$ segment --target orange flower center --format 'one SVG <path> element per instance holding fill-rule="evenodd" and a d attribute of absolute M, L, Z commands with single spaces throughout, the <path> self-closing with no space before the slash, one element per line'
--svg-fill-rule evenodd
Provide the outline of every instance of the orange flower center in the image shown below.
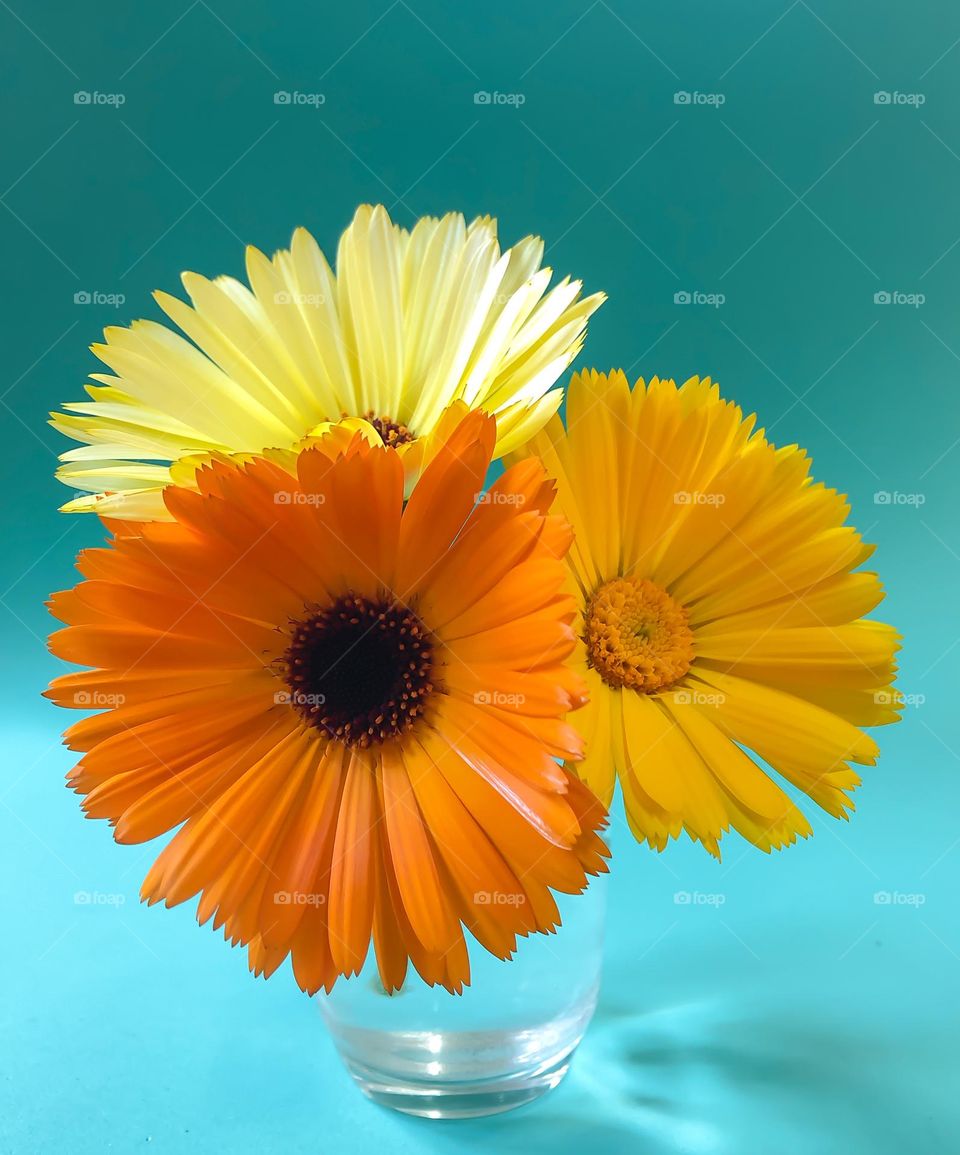
<path fill-rule="evenodd" d="M 290 704 L 311 724 L 332 738 L 352 747 L 366 747 L 406 733 L 423 713 L 427 701 L 434 689 L 434 645 L 429 633 L 410 609 L 386 600 L 374 600 L 349 592 L 328 607 L 316 610 L 295 624 L 283 660 Z"/>
<path fill-rule="evenodd" d="M 609 686 L 630 688 L 650 694 L 671 686 L 686 674 L 694 658 L 694 640 L 686 610 L 656 583 L 643 578 L 621 577 L 602 584 L 588 602 L 584 616 L 585 625 L 584 640 L 587 648 L 588 662 Z"/>

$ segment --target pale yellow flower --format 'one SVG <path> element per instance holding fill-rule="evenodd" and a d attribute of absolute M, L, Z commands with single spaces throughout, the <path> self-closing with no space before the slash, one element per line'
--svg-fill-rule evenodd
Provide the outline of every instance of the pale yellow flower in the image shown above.
<path fill-rule="evenodd" d="M 302 228 L 272 260 L 253 247 L 247 250 L 248 287 L 234 278 L 182 275 L 191 305 L 160 291 L 154 298 L 183 335 L 155 321 L 137 320 L 128 328 L 111 326 L 93 350 L 115 375 L 94 375 L 88 399 L 51 416 L 54 427 L 84 444 L 62 455 L 59 479 L 85 493 L 62 507 L 68 512 L 95 511 L 114 518 L 167 518 L 160 492 L 171 481 L 189 485 L 197 464 L 209 457 L 292 448 L 333 420 L 366 418 L 377 431 L 369 435 L 401 450 L 411 485 L 445 410 L 478 408 L 497 416 L 497 457 L 521 446 L 557 411 L 563 392 L 551 388 L 582 347 L 589 315 L 605 300 L 603 293 L 580 298 L 581 282 L 564 279 L 548 291 L 552 270 L 540 267 L 544 242 L 531 236 L 501 254 L 495 221 L 486 216 L 467 224 L 459 213 L 419 220 L 411 231 L 395 226 L 384 207 L 361 206 L 340 240 L 334 272 L 313 237 Z"/>

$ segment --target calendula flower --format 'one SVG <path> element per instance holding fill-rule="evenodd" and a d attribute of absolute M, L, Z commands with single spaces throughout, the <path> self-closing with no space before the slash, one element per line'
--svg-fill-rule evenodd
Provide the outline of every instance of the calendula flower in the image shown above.
<path fill-rule="evenodd" d="M 216 461 L 199 471 L 196 490 L 170 486 L 163 494 L 170 521 L 115 523 L 108 547 L 84 551 L 78 565 L 86 581 L 52 598 L 52 612 L 69 625 L 50 639 L 54 654 L 92 669 L 60 677 L 47 693 L 61 706 L 103 709 L 69 728 L 65 740 L 84 756 L 69 777 L 89 817 L 109 819 L 120 843 L 142 843 L 179 827 L 142 885 L 143 898 L 171 906 L 201 894 L 197 916 L 248 947 L 251 970 L 270 975 L 289 954 L 299 986 L 310 993 L 361 970 L 372 938 L 384 988 L 400 988 L 410 959 L 425 981 L 458 992 L 470 978 L 464 927 L 494 955 L 510 957 L 518 935 L 551 930 L 559 920 L 552 890 L 577 893 L 604 867 L 603 810 L 589 790 L 556 759 L 577 759 L 582 743 L 563 717 L 582 697 L 582 681 L 563 664 L 574 647 L 574 601 L 560 591 L 570 527 L 547 511 L 554 493 L 539 465 L 515 466 L 478 502 L 495 440 L 495 420 L 473 410 L 433 458 L 405 503 L 400 455 L 339 428 L 310 448 L 244 463 Z"/>
<path fill-rule="evenodd" d="M 550 388 L 582 347 L 588 317 L 604 299 L 603 293 L 580 299 L 581 282 L 564 279 L 547 293 L 552 270 L 540 267 L 543 241 L 529 236 L 501 254 L 495 221 L 485 216 L 467 225 L 460 214 L 420 219 L 410 232 L 394 224 L 383 207 L 362 206 L 340 240 L 334 273 L 313 237 L 304 228 L 295 231 L 291 246 L 269 258 L 254 248 L 247 249 L 249 288 L 229 276 L 210 280 L 190 272 L 181 278 L 192 304 L 158 291 L 154 299 L 183 334 L 150 320 L 105 330 L 105 341 L 91 348 L 115 375 L 93 374 L 88 399 L 51 415 L 53 427 L 84 444 L 64 454 L 58 477 L 86 493 L 63 506 L 67 512 L 97 511 L 112 518 L 152 519 L 169 517 L 160 491 L 171 482 L 189 486 L 206 456 L 294 447 L 304 438 L 345 417 L 369 421 L 384 444 L 397 448 L 404 460 L 409 486 L 425 463 L 428 439 L 446 409 L 455 401 L 497 415 L 497 457 L 524 443 L 559 407 L 562 392 Z"/>
<path fill-rule="evenodd" d="M 895 721 L 899 702 L 892 688 L 899 637 L 890 626 L 863 619 L 883 598 L 878 575 L 857 569 L 873 552 L 847 520 L 846 498 L 812 480 L 808 456 L 796 446 L 776 449 L 709 380 L 637 382 L 632 391 L 623 373 L 575 375 L 569 390 L 565 429 L 556 417 L 530 445 L 558 485 L 558 504 L 577 534 L 567 559 L 579 612 L 576 666 L 588 682 L 590 703 L 575 716 L 588 750 L 577 771 L 607 805 L 619 776 L 629 823 L 636 837 L 660 850 L 683 829 L 719 858 L 719 839 L 731 826 L 766 852 L 811 833 L 807 819 L 749 751 L 837 818 L 854 808 L 848 793 L 861 781 L 852 764 L 873 765 L 879 749 L 861 727 Z"/>

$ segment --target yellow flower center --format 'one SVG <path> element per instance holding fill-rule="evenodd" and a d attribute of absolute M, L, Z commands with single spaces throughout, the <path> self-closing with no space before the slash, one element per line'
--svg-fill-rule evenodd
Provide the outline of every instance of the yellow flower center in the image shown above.
<path fill-rule="evenodd" d="M 586 608 L 584 640 L 587 648 L 588 662 L 609 686 L 631 688 L 643 693 L 652 693 L 670 687 L 688 672 L 694 657 L 694 638 L 685 609 L 657 584 L 645 578 L 620 577 L 604 583 L 592 596 Z"/>

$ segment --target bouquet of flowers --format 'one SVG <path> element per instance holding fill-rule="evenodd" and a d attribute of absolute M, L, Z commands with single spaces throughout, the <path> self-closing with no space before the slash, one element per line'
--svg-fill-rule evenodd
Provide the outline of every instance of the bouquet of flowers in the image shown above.
<path fill-rule="evenodd" d="M 632 834 L 660 852 L 683 831 L 716 858 L 730 828 L 766 852 L 812 833 L 807 819 L 775 779 L 783 778 L 833 816 L 847 818 L 860 765 L 873 765 L 879 750 L 865 728 L 897 720 L 894 629 L 866 618 L 884 595 L 843 496 L 812 479 L 809 458 L 797 445 L 778 448 L 709 379 L 629 381 L 622 372 L 576 372 L 566 391 L 553 386 L 582 349 L 588 318 L 605 299 L 541 267 L 543 243 L 532 236 L 501 253 L 492 219 L 424 218 L 407 232 L 380 207 L 361 207 L 340 241 L 334 270 L 306 230 L 272 258 L 248 249 L 248 282 L 184 274 L 189 303 L 160 292 L 156 301 L 180 332 L 150 320 L 108 329 L 94 352 L 111 369 L 52 422 L 80 445 L 64 453 L 58 476 L 80 493 L 63 510 L 99 514 L 110 540 L 80 555 L 81 583 L 52 597 L 54 654 L 83 668 L 57 678 L 47 693 L 58 705 L 90 711 L 65 734 L 81 758 L 68 778 L 89 817 L 108 820 L 119 843 L 141 843 L 173 832 L 143 882 L 142 897 L 171 906 L 199 896 L 198 917 L 246 948 L 251 971 L 270 976 L 289 958 L 296 983 L 312 995 L 374 966 L 379 996 L 419 986 L 433 998 L 422 1027 L 427 1052 L 456 1051 L 440 1029 L 436 999 L 464 992 L 478 956 L 522 960 L 526 937 L 561 926 L 557 896 L 579 896 L 610 858 L 603 836 L 617 781 Z M 406 1058 L 390 1077 L 435 1107 L 443 1064 Z M 565 1064 L 585 1025 L 581 1017 L 553 1048 Z M 518 1068 L 483 1072 L 486 1089 L 532 1075 Z"/>

